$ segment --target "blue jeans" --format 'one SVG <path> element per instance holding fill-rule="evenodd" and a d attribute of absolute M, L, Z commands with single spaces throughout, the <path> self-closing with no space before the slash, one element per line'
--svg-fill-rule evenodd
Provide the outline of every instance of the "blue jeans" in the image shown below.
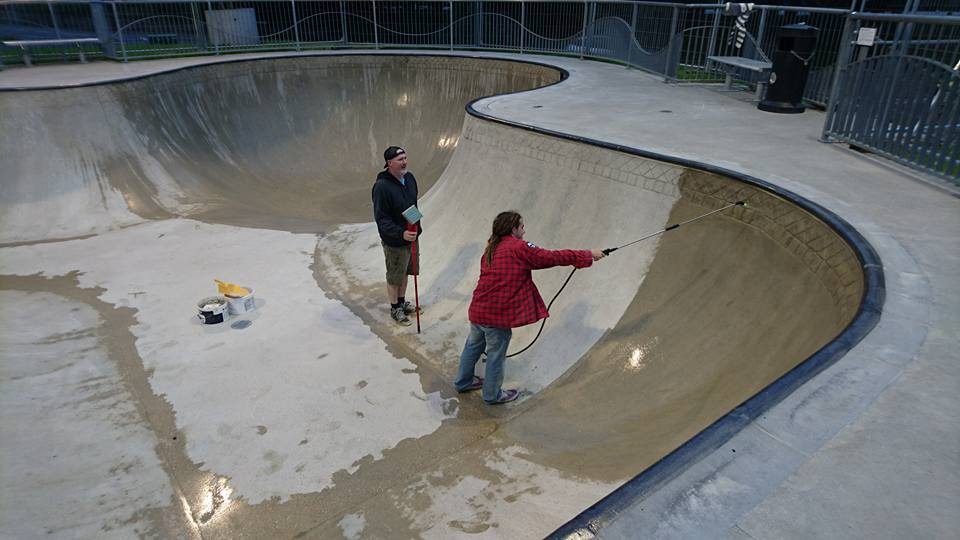
<path fill-rule="evenodd" d="M 480 357 L 482 352 L 486 352 L 486 367 L 482 392 L 483 399 L 488 403 L 496 402 L 501 396 L 501 387 L 503 379 L 503 365 L 508 347 L 512 336 L 512 330 L 508 328 L 500 328 L 484 326 L 471 323 L 470 332 L 460 358 L 459 371 L 457 378 L 454 384 L 458 390 L 462 390 L 470 385 L 473 381 L 475 366 Z"/>

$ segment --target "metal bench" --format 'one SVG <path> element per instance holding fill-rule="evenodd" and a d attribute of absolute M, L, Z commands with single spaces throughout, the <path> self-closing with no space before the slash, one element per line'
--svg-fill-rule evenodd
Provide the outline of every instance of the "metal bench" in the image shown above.
<path fill-rule="evenodd" d="M 725 75 L 725 84 L 727 88 L 731 88 L 732 82 L 733 70 L 738 68 L 759 73 L 760 77 L 757 83 L 756 97 L 762 100 L 764 87 L 769 83 L 770 74 L 772 69 L 772 63 L 767 61 L 757 60 L 734 56 L 707 56 L 708 60 L 724 66 Z"/>
<path fill-rule="evenodd" d="M 102 43 L 98 38 L 60 38 L 56 39 L 23 40 L 9 41 L 1 42 L 8 47 L 20 47 L 23 60 L 26 66 L 33 66 L 29 51 L 30 47 L 43 46 L 67 45 L 72 44 L 76 46 L 79 52 L 79 58 L 82 63 L 86 63 L 86 58 L 81 44 L 88 43 Z"/>

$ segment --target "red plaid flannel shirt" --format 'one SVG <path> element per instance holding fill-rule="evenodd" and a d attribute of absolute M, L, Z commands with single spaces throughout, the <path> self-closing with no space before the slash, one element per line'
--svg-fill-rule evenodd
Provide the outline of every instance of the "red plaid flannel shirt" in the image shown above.
<path fill-rule="evenodd" d="M 495 251 L 490 265 L 485 258 L 481 259 L 480 277 L 469 309 L 469 320 L 474 324 L 503 328 L 513 328 L 531 324 L 550 315 L 532 279 L 532 270 L 571 265 L 579 268 L 590 267 L 593 262 L 590 250 L 547 250 L 511 236 L 504 236 Z"/>

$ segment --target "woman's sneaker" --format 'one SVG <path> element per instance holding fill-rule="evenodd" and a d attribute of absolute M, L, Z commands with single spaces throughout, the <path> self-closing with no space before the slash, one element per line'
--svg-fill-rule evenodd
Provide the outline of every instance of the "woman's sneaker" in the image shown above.
<path fill-rule="evenodd" d="M 519 396 L 519 391 L 514 389 L 507 390 L 503 390 L 500 395 L 499 399 L 495 401 L 491 402 L 486 402 L 490 405 L 494 405 L 507 403 L 516 400 Z"/>
<path fill-rule="evenodd" d="M 460 393 L 464 393 L 472 391 L 482 389 L 484 384 L 484 378 L 476 376 L 474 376 L 472 382 L 467 387 L 460 389 L 456 389 Z"/>
<path fill-rule="evenodd" d="M 410 326 L 411 322 L 407 316 L 404 310 L 403 305 L 395 308 L 391 308 L 391 318 L 397 323 L 402 326 Z"/>

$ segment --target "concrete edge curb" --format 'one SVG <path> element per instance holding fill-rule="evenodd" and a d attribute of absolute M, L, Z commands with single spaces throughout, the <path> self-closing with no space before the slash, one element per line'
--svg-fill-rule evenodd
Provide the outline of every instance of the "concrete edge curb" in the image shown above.
<path fill-rule="evenodd" d="M 190 56 L 183 59 L 198 58 L 202 60 L 196 64 L 159 69 L 153 72 L 107 78 L 94 81 L 37 86 L 0 87 L 0 93 L 57 90 L 98 86 L 139 80 L 166 74 L 224 64 L 300 58 L 358 56 L 401 56 L 463 58 L 520 63 L 545 67 L 558 71 L 561 75 L 561 82 L 569 76 L 567 70 L 542 62 L 475 54 L 464 52 L 443 53 L 436 51 L 420 52 L 413 50 L 382 51 L 361 49 L 342 50 L 334 49 L 329 51 L 275 53 L 252 57 L 230 57 L 204 56 L 198 57 Z M 553 84 L 540 87 L 544 88 Z"/>

